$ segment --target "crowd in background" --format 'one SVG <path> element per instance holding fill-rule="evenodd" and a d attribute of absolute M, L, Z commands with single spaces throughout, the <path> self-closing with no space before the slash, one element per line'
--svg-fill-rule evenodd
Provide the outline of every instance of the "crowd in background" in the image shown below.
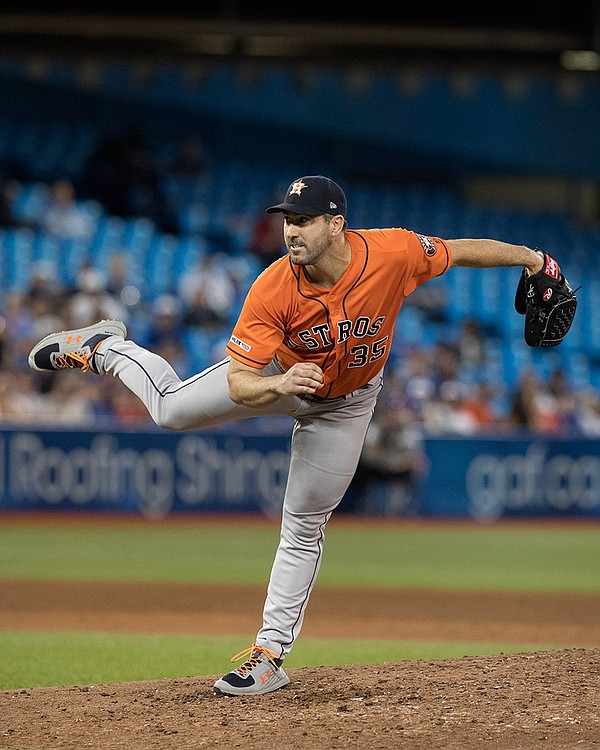
<path fill-rule="evenodd" d="M 70 371 L 47 375 L 31 371 L 26 361 L 30 347 L 46 334 L 57 330 L 88 325 L 104 317 L 124 320 L 134 340 L 166 357 L 183 379 L 225 355 L 225 343 L 251 280 L 248 269 L 259 271 L 283 253 L 280 216 L 261 213 L 252 218 L 244 257 L 251 261 L 240 274 L 240 259 L 227 256 L 227 243 L 222 242 L 179 278 L 178 287 L 150 300 L 128 283 L 128 255 L 115 247 L 108 272 L 84 262 L 78 270 L 75 284 L 66 284 L 59 269 L 40 262 L 33 266 L 27 289 L 7 290 L 0 300 L 0 423 L 90 427 L 116 424 L 128 428 L 152 425 L 143 404 L 116 380 Z M 386 381 L 364 449 L 364 461 L 375 470 L 394 473 L 417 470 L 422 459 L 419 448 L 423 435 L 510 435 L 519 430 L 554 436 L 600 437 L 600 400 L 594 388 L 574 388 L 559 366 L 543 377 L 531 367 L 523 370 L 514 384 L 462 376 L 483 369 L 488 353 L 488 337 L 475 318 L 457 324 L 442 342 L 417 344 L 402 341 L 401 325 L 394 344 L 394 354 L 386 370 Z M 94 230 L 94 213 L 82 208 L 82 199 L 95 201 L 114 216 L 146 216 L 165 232 L 182 233 L 176 192 L 166 195 L 161 188 L 165 171 L 210 186 L 210 165 L 197 138 L 184 139 L 167 168 L 152 156 L 141 132 L 135 129 L 103 143 L 90 158 L 78 182 L 59 176 L 48 186 L 47 197 L 36 216 L 25 219 L 11 211 L 14 190 L 20 175 L 6 172 L 1 191 L 0 227 L 28 225 L 62 239 L 89 236 Z M 432 303 L 426 284 L 406 305 Z M 274 429 L 270 420 L 257 420 L 257 429 Z"/>

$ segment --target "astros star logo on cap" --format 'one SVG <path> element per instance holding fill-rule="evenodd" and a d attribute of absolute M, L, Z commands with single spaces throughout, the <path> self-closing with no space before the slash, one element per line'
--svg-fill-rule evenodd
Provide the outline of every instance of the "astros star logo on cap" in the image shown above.
<path fill-rule="evenodd" d="M 301 195 L 301 191 L 308 186 L 301 180 L 300 180 L 293 183 L 290 190 L 289 195 Z"/>

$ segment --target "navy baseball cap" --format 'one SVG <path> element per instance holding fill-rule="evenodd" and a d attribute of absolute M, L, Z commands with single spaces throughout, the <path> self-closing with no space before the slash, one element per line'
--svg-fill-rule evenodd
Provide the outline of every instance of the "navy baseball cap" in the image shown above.
<path fill-rule="evenodd" d="M 347 207 L 346 197 L 341 187 L 334 181 L 322 175 L 304 176 L 293 182 L 288 188 L 285 199 L 282 203 L 267 208 L 266 212 L 272 213 L 279 212 L 288 212 L 311 216 L 326 214 L 341 215 L 346 219 Z"/>

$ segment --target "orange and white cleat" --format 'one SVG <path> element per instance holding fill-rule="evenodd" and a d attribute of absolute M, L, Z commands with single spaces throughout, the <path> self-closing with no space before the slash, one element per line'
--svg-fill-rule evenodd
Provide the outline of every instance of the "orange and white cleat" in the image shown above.
<path fill-rule="evenodd" d="M 79 369 L 83 372 L 91 371 L 97 373 L 99 372 L 95 358 L 98 347 L 103 341 L 112 336 L 118 336 L 124 339 L 127 334 L 126 326 L 122 321 L 114 320 L 103 320 L 95 324 L 83 328 L 55 333 L 46 336 L 32 348 L 28 358 L 29 367 L 40 372 L 61 370 L 68 368 L 74 368 Z"/>
<path fill-rule="evenodd" d="M 282 666 L 283 659 L 279 658 L 276 652 L 255 643 L 253 646 L 235 655 L 230 661 L 235 662 L 247 656 L 249 658 L 239 667 L 216 681 L 213 686 L 214 695 L 258 695 L 271 692 L 288 685 L 290 681 Z"/>

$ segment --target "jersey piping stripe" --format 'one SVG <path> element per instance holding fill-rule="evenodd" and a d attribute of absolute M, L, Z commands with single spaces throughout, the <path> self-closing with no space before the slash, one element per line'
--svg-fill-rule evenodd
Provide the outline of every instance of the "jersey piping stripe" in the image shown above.
<path fill-rule="evenodd" d="M 307 300 L 318 303 L 323 308 L 329 330 L 331 331 L 330 317 L 328 308 L 321 300 L 311 297 L 303 292 L 300 287 L 300 273 L 297 272 L 290 260 L 290 266 L 297 282 L 297 291 L 300 296 Z M 320 366 L 322 370 L 325 370 L 327 361 L 334 350 L 333 344 L 330 349 L 326 354 Z M 329 394 L 334 383 L 331 383 L 326 394 Z M 327 399 L 327 396 L 323 397 Z"/>
<path fill-rule="evenodd" d="M 298 615 L 291 628 L 291 640 L 286 643 L 281 644 L 283 650 L 283 647 L 290 646 L 294 643 L 295 639 L 294 631 L 301 619 L 302 614 L 306 608 L 310 594 L 314 585 L 323 551 L 324 529 L 333 512 L 331 510 L 326 516 L 319 528 L 318 554 L 314 564 L 313 573 L 309 582 L 306 593 L 302 601 Z"/>
<path fill-rule="evenodd" d="M 364 237 L 360 233 L 355 230 L 349 230 L 361 239 L 365 247 L 365 259 L 362 270 L 350 288 L 343 297 L 342 306 L 346 319 L 348 319 L 348 315 L 346 305 L 347 298 L 357 285 L 365 273 L 369 259 L 369 248 L 368 243 Z M 346 357 L 348 353 L 348 346 L 349 338 L 344 343 L 344 351 Z M 338 378 L 341 374 L 341 360 L 338 364 Z"/>
<path fill-rule="evenodd" d="M 143 372 L 155 391 L 162 397 L 175 393 L 193 384 L 215 370 L 229 364 L 229 357 L 206 369 L 192 378 L 184 381 L 172 388 L 168 388 L 163 391 L 160 390 L 147 371 L 138 361 L 126 354 L 121 353 L 109 348 L 108 351 L 115 355 L 128 359 L 140 368 Z"/>
<path fill-rule="evenodd" d="M 243 354 L 236 349 L 235 351 L 227 344 L 226 350 L 231 352 L 235 354 L 235 358 L 246 360 L 247 362 L 252 363 L 261 367 L 266 367 L 268 363 L 263 362 L 255 360 Z"/>
<path fill-rule="evenodd" d="M 365 246 L 365 261 L 362 270 L 350 288 L 343 296 L 342 307 L 347 318 L 346 300 L 348 296 L 357 285 L 364 274 L 368 263 L 369 249 L 367 241 L 360 233 L 355 230 L 348 230 L 359 237 L 363 242 Z M 297 293 L 305 299 L 317 302 L 322 306 L 325 312 L 327 323 L 335 339 L 335 333 L 332 328 L 328 309 L 324 303 L 303 293 L 300 287 L 300 274 L 298 274 L 290 260 L 290 267 L 297 281 Z M 333 346 L 325 357 L 320 369 L 325 369 L 327 361 L 334 350 Z M 326 395 L 322 398 L 327 398 L 333 387 L 333 380 L 329 386 Z M 337 377 L 340 377 L 342 362 L 340 361 L 337 368 Z M 347 348 L 348 344 L 347 340 L 344 344 L 345 355 L 347 353 Z"/>

